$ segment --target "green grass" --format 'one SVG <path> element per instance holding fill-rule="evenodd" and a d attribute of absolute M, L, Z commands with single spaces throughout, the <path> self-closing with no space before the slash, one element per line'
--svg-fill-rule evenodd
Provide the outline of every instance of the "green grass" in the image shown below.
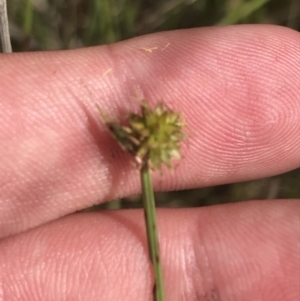
<path fill-rule="evenodd" d="M 65 49 L 111 43 L 144 34 L 158 31 L 205 26 L 250 23 L 262 23 L 279 24 L 300 30 L 300 23 L 299 8 L 297 14 L 297 2 L 293 0 L 284 1 L 280 0 L 199 0 L 192 1 L 180 0 L 151 0 L 146 1 L 134 0 L 90 0 L 68 1 L 52 0 L 44 1 L 26 0 L 22 1 L 16 0 L 8 0 L 8 7 L 9 19 L 13 24 L 14 30 L 12 36 L 14 43 L 14 51 L 22 51 L 30 49 L 48 50 L 53 49 Z M 30 36 L 31 43 L 23 43 Z"/>

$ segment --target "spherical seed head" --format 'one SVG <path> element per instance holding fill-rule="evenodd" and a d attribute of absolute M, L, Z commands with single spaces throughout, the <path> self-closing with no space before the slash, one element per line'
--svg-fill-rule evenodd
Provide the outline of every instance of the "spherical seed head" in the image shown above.
<path fill-rule="evenodd" d="M 171 159 L 181 159 L 180 148 L 180 143 L 185 137 L 182 131 L 184 124 L 184 120 L 182 115 L 167 108 L 163 102 L 161 102 L 153 109 L 151 109 L 148 103 L 144 100 L 141 105 L 141 115 L 133 113 L 129 114 L 126 126 L 120 125 L 119 123 L 111 121 L 101 109 L 98 105 L 98 107 L 100 114 L 106 125 L 116 140 L 123 149 L 135 157 L 136 161 L 141 167 L 148 163 L 151 168 L 161 170 L 162 165 L 165 164 L 168 168 L 172 169 Z"/>
<path fill-rule="evenodd" d="M 143 100 L 141 107 L 142 114 L 138 115 L 133 113 L 129 114 L 128 121 L 128 126 L 131 130 L 131 134 L 137 142 L 138 140 L 135 157 L 137 161 L 143 163 L 141 164 L 149 163 L 150 167 L 160 169 L 164 163 L 168 168 L 172 168 L 171 159 L 180 159 L 180 143 L 185 137 L 182 131 L 184 124 L 184 120 L 181 114 L 168 109 L 162 101 L 153 109 L 151 109 L 147 102 Z"/>

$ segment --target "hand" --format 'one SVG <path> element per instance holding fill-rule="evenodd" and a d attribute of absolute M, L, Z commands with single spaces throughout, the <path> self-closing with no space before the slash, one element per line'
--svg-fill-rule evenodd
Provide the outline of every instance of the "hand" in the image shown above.
<path fill-rule="evenodd" d="M 189 139 L 183 148 L 184 158 L 177 165 L 175 176 L 165 173 L 163 180 L 157 174 L 155 187 L 164 190 L 198 187 L 260 178 L 282 173 L 300 166 L 300 37 L 298 32 L 274 26 L 233 26 L 175 31 L 150 35 L 112 45 L 71 51 L 0 55 L 1 74 L 0 79 L 0 159 L 0 300 L 73 300 L 151 300 L 151 265 L 148 259 L 144 221 L 141 210 L 83 213 L 64 216 L 97 203 L 141 192 L 138 175 L 130 162 L 129 156 L 120 150 L 108 133 L 97 111 L 96 103 L 112 118 L 137 106 L 130 97 L 138 89 L 152 104 L 162 98 L 169 105 L 185 115 Z M 274 200 L 270 201 L 256 201 L 195 209 L 158 210 L 158 214 L 165 287 L 167 300 L 193 300 L 210 301 L 231 300 L 292 301 L 300 299 L 299 200 Z"/>

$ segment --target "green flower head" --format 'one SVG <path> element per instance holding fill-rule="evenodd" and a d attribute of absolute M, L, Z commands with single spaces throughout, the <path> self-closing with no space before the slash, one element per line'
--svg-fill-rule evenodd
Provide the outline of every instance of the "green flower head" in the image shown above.
<path fill-rule="evenodd" d="M 122 126 L 118 123 L 109 121 L 107 117 L 100 111 L 103 118 L 114 137 L 122 148 L 134 156 L 139 165 L 149 164 L 151 168 L 161 170 L 162 164 L 165 164 L 168 168 L 172 168 L 171 160 L 181 158 L 180 149 L 180 143 L 185 137 L 182 131 L 184 124 L 184 120 L 182 115 L 167 108 L 163 102 L 158 103 L 154 109 L 151 109 L 148 103 L 144 100 L 141 104 L 141 114 L 130 113 L 127 120 L 128 124 L 126 126 Z"/>

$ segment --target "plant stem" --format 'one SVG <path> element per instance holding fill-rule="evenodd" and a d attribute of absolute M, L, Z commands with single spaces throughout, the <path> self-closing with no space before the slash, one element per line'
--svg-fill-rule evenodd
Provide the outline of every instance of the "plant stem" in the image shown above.
<path fill-rule="evenodd" d="M 10 38 L 8 21 L 6 4 L 6 0 L 0 0 L 0 32 L 2 47 L 3 52 L 7 53 L 11 53 L 12 51 L 11 43 Z"/>
<path fill-rule="evenodd" d="M 159 249 L 159 244 L 157 226 L 156 218 L 155 203 L 153 187 L 152 183 L 151 174 L 148 162 L 143 164 L 141 171 L 141 179 L 144 210 L 147 233 L 148 246 L 150 258 L 153 265 L 154 271 L 154 278 L 153 296 L 155 301 L 164 301 L 164 293 L 162 271 Z"/>

